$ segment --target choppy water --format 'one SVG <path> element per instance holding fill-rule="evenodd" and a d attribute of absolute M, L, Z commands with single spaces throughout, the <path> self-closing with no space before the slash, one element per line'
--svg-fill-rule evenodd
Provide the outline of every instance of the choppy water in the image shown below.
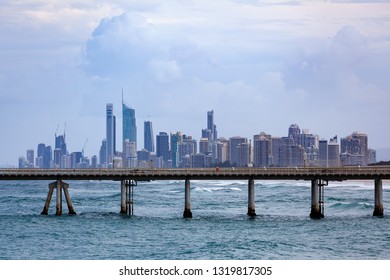
<path fill-rule="evenodd" d="M 47 217 L 40 215 L 46 199 L 49 181 L 0 181 L 0 259 L 134 259 L 205 259 L 390 259 L 390 218 L 386 214 L 390 207 L 390 182 L 384 182 L 384 200 L 385 216 L 381 218 L 372 217 L 374 202 L 373 182 L 331 182 L 325 189 L 325 218 L 320 220 L 309 219 L 310 205 L 310 182 L 300 181 L 255 181 L 256 218 L 247 218 L 247 181 L 191 181 L 191 203 L 193 219 L 183 219 L 184 199 L 184 181 L 165 181 L 140 183 L 135 189 L 135 216 L 131 217 L 119 214 L 120 206 L 120 182 L 70 181 L 70 193 L 77 216 L 68 216 L 65 201 L 63 205 L 64 216 L 55 216 L 55 191 Z"/>

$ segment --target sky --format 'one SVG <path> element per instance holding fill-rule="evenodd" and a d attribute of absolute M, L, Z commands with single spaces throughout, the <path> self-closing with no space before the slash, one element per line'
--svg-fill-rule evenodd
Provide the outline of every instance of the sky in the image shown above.
<path fill-rule="evenodd" d="M 114 113 L 117 117 L 117 149 L 121 151 L 122 130 L 121 107 L 122 89 L 126 104 L 135 109 L 138 129 L 138 149 L 143 148 L 143 121 L 152 121 L 154 133 L 179 131 L 197 140 L 201 139 L 201 130 L 207 127 L 207 111 L 213 110 L 219 137 L 243 136 L 249 139 L 263 131 L 274 136 L 287 136 L 290 124 L 296 124 L 321 138 L 328 139 L 336 135 L 341 138 L 358 131 L 367 134 L 370 148 L 381 150 L 390 146 L 390 1 L 296 1 L 228 0 L 168 1 L 148 0 L 139 1 L 123 0 L 112 1 L 94 0 L 0 0 L 0 166 L 17 166 L 19 156 L 26 156 L 26 149 L 36 149 L 39 142 L 54 146 L 54 135 L 65 132 L 69 152 L 84 150 L 86 156 L 98 155 L 101 142 L 105 136 L 105 112 L 107 103 L 114 103 Z"/>

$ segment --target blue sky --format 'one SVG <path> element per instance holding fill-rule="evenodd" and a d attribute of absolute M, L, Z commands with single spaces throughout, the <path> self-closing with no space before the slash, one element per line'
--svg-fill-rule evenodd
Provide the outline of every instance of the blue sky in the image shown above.
<path fill-rule="evenodd" d="M 355 131 L 368 133 L 370 147 L 377 149 L 390 147 L 389 111 L 390 97 L 390 1 L 236 1 L 232 0 L 208 1 L 100 1 L 96 0 L 78 1 L 14 1 L 2 0 L 0 14 L 0 165 L 17 165 L 17 159 L 30 148 L 36 149 L 38 143 L 54 144 L 54 132 L 63 133 L 65 123 L 69 151 L 80 151 L 87 139 L 86 156 L 97 154 L 102 140 L 105 136 L 105 103 L 114 103 L 114 112 L 118 117 L 117 140 L 121 139 L 121 92 L 123 87 L 125 102 L 136 110 L 139 148 L 143 146 L 143 121 L 153 121 L 154 133 L 180 131 L 199 140 L 202 128 L 206 128 L 206 112 L 213 109 L 219 135 L 224 137 L 241 136 L 250 138 L 262 131 L 275 136 L 287 136 L 288 126 L 294 123 L 325 139 L 335 136 L 344 137 Z"/>

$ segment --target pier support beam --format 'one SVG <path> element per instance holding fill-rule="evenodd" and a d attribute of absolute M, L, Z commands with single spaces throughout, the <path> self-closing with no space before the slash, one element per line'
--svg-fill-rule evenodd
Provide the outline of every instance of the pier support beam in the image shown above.
<path fill-rule="evenodd" d="M 42 212 L 40 213 L 43 215 L 47 215 L 48 213 L 49 208 L 54 189 L 56 189 L 56 215 L 60 216 L 61 214 L 62 216 L 62 189 L 64 192 L 68 207 L 69 215 L 76 215 L 76 213 L 74 210 L 70 196 L 68 191 L 69 185 L 61 180 L 56 181 L 49 184 L 49 190 L 45 205 Z"/>
<path fill-rule="evenodd" d="M 192 218 L 192 215 L 190 203 L 190 181 L 191 180 L 187 179 L 185 181 L 185 204 L 183 216 L 185 218 Z"/>
<path fill-rule="evenodd" d="M 121 214 L 125 214 L 127 213 L 127 209 L 126 205 L 127 203 L 127 199 L 126 184 L 124 180 L 122 180 L 121 183 L 121 205 L 120 212 Z"/>
<path fill-rule="evenodd" d="M 137 185 L 137 181 L 133 180 L 122 180 L 121 183 L 121 208 L 120 213 L 130 215 L 128 216 L 132 216 L 134 213 L 133 205 L 134 203 L 134 191 L 133 187 Z"/>
<path fill-rule="evenodd" d="M 251 177 L 248 181 L 248 210 L 247 215 L 252 217 L 256 216 L 255 207 L 255 198 L 254 183 L 254 179 L 252 178 Z"/>
<path fill-rule="evenodd" d="M 311 182 L 311 209 L 310 218 L 316 219 L 323 218 L 324 218 L 323 209 L 323 198 L 319 198 L 322 197 L 323 187 L 325 184 L 323 184 L 321 180 L 315 179 L 314 178 Z"/>
<path fill-rule="evenodd" d="M 384 215 L 383 198 L 383 193 L 382 180 L 378 178 L 376 179 L 375 180 L 375 206 L 374 210 L 373 215 L 374 216 L 382 217 Z"/>

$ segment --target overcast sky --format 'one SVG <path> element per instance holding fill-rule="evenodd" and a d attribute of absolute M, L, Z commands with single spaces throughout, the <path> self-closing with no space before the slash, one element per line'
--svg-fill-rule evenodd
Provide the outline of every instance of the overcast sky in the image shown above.
<path fill-rule="evenodd" d="M 58 126 L 58 133 L 63 133 L 65 124 L 69 152 L 80 151 L 86 142 L 85 153 L 89 157 L 98 153 L 101 142 L 105 135 L 105 103 L 114 103 L 114 113 L 117 117 L 117 148 L 121 151 L 121 93 L 123 88 L 125 102 L 136 110 L 138 133 L 138 148 L 143 148 L 143 124 L 145 120 L 153 121 L 154 133 L 179 131 L 200 140 L 201 129 L 207 127 L 206 112 L 213 109 L 219 137 L 243 136 L 253 140 L 253 135 L 263 131 L 274 136 L 286 136 L 290 124 L 296 124 L 321 138 L 344 137 L 355 131 L 368 133 L 370 147 L 375 149 L 390 147 L 390 8 L 389 1 L 264 1 L 259 0 L 181 1 L 161 1 L 37 0 L 0 0 L 0 165 L 17 165 L 18 157 L 26 155 L 26 150 L 32 148 L 36 151 L 38 143 L 54 146 L 54 135 Z"/>

